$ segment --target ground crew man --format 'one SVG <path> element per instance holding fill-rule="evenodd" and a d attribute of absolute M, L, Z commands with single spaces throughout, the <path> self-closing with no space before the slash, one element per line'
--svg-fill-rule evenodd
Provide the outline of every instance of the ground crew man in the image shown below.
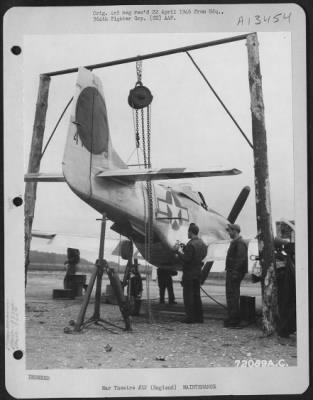
<path fill-rule="evenodd" d="M 182 322 L 189 323 L 203 323 L 203 312 L 200 291 L 201 269 L 203 265 L 202 261 L 205 257 L 207 253 L 207 247 L 203 241 L 198 236 L 199 228 L 195 223 L 191 223 L 188 230 L 188 238 L 190 239 L 186 245 L 181 247 L 181 249 L 178 254 L 183 263 L 183 275 L 182 279 L 183 291 L 183 295 L 186 317 Z"/>
<path fill-rule="evenodd" d="M 71 276 L 75 275 L 77 270 L 77 265 L 80 261 L 80 253 L 79 249 L 67 248 L 67 259 L 64 263 L 65 266 L 66 264 L 66 272 L 63 283 L 64 289 L 72 289 Z"/>
<path fill-rule="evenodd" d="M 138 270 L 138 260 L 136 259 L 135 258 L 134 263 L 131 267 L 129 281 L 129 293 L 131 306 L 131 310 L 130 314 L 133 315 L 139 315 L 141 303 L 141 299 L 143 290 L 142 279 L 140 274 Z"/>
<path fill-rule="evenodd" d="M 294 244 L 282 239 L 276 238 L 274 240 L 275 251 L 276 267 L 277 291 L 277 298 L 279 314 L 279 318 L 277 324 L 277 331 L 280 337 L 287 337 L 296 331 L 296 299 L 295 264 L 295 251 Z"/>
<path fill-rule="evenodd" d="M 165 302 L 165 294 L 166 288 L 168 293 L 168 298 L 169 304 L 177 304 L 175 300 L 175 297 L 173 288 L 173 284 L 172 275 L 177 275 L 177 272 L 175 271 L 170 270 L 162 268 L 158 268 L 157 271 L 158 284 L 159 288 L 160 300 L 160 304 L 164 304 Z"/>
<path fill-rule="evenodd" d="M 226 258 L 226 296 L 228 312 L 228 317 L 224 322 L 225 327 L 240 327 L 240 285 L 242 280 L 248 269 L 248 248 L 246 243 L 240 235 L 240 226 L 237 224 L 229 224 L 226 230 L 227 230 L 232 240 L 229 247 Z"/>

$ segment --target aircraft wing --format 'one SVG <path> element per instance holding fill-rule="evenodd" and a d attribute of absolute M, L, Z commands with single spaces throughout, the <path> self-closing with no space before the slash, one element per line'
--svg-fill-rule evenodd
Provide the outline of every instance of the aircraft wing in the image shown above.
<path fill-rule="evenodd" d="M 65 182 L 65 179 L 63 175 L 63 174 L 40 173 L 27 173 L 29 174 L 25 174 L 24 179 L 25 182 Z"/>
<path fill-rule="evenodd" d="M 99 252 L 99 235 L 91 235 L 72 233 L 53 232 L 38 230 L 32 230 L 32 242 L 31 249 L 35 251 L 41 251 L 51 253 L 66 254 L 66 248 L 75 248 L 80 250 L 81 257 L 93 262 L 98 258 Z M 104 253 L 104 257 L 109 261 L 116 261 L 116 257 L 120 254 L 113 254 L 114 250 L 119 243 L 119 238 L 115 238 L 110 236 L 106 237 Z"/>
<path fill-rule="evenodd" d="M 38 231 L 34 231 L 33 229 L 32 233 L 32 237 L 35 237 L 45 239 L 53 239 L 56 235 L 56 233 L 50 233 Z"/>
<path fill-rule="evenodd" d="M 139 170 L 125 169 L 109 170 L 103 171 L 97 174 L 97 178 L 101 178 L 117 180 L 122 182 L 129 183 L 137 181 L 156 180 L 179 179 L 191 178 L 208 177 L 220 176 L 229 175 L 236 175 L 241 173 L 241 171 L 235 168 L 226 170 L 190 170 L 186 168 L 163 168 L 159 169 L 145 169 Z"/>

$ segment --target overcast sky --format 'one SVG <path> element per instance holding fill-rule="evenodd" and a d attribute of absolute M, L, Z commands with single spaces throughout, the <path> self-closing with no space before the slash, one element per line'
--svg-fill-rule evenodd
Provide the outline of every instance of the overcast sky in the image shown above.
<path fill-rule="evenodd" d="M 245 237 L 254 237 L 256 233 L 253 152 L 231 120 L 227 115 L 187 56 L 182 54 L 143 61 L 143 82 L 151 91 L 154 97 L 152 104 L 152 149 L 151 158 L 153 167 L 185 167 L 206 169 L 217 168 L 239 168 L 242 172 L 241 176 L 194 179 L 193 186 L 203 192 L 209 207 L 227 216 L 236 198 L 243 186 L 250 185 L 252 190 L 246 205 L 238 219 Z M 65 35 L 48 35 L 26 36 L 23 49 L 24 59 L 24 104 L 25 172 L 27 167 L 40 73 L 103 62 L 238 35 L 238 33 L 221 33 L 191 34 Z M 293 148 L 291 75 L 291 46 L 289 33 L 258 33 L 267 136 L 273 223 L 282 217 L 294 219 Z M 246 41 L 241 41 L 194 51 L 191 54 L 248 137 L 252 141 Z M 63 183 L 41 183 L 38 188 L 34 225 L 35 229 L 62 232 L 72 232 L 90 235 L 99 233 L 100 227 L 96 219 L 99 215 L 79 199 Z M 124 160 L 133 163 L 137 162 L 135 155 L 129 159 L 135 148 L 135 138 L 132 111 L 127 102 L 128 92 L 137 81 L 135 63 L 94 70 L 102 80 L 109 120 L 110 132 L 114 148 Z M 74 93 L 77 73 L 52 78 L 51 82 L 45 136 L 46 141 L 65 106 Z M 41 172 L 60 172 L 70 113 L 67 111 L 41 163 Z"/>

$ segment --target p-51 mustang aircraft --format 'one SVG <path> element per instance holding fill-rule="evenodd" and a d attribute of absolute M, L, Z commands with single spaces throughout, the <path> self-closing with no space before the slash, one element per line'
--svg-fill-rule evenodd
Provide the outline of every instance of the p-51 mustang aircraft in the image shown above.
<path fill-rule="evenodd" d="M 177 269 L 181 268 L 174 250 L 178 242 L 186 242 L 189 223 L 194 222 L 199 226 L 201 237 L 208 246 L 218 241 L 229 240 L 229 236 L 226 230 L 227 224 L 235 221 L 245 202 L 250 189 L 246 186 L 237 199 L 228 217 L 224 217 L 208 207 L 202 194 L 185 185 L 168 186 L 154 181 L 229 175 L 235 175 L 242 172 L 236 169 L 205 171 L 192 171 L 184 168 L 154 169 L 130 169 L 120 158 L 112 145 L 109 130 L 108 119 L 101 81 L 87 69 L 79 68 L 78 77 L 63 160 L 63 176 L 59 177 L 40 174 L 28 174 L 25 181 L 59 181 L 65 180 L 73 192 L 92 207 L 113 222 L 111 229 L 132 240 L 142 256 L 152 264 L 158 267 Z M 147 234 L 148 203 L 147 180 L 151 182 L 151 192 L 153 208 L 153 214 L 151 230 L 151 245 L 147 254 L 146 238 Z"/>

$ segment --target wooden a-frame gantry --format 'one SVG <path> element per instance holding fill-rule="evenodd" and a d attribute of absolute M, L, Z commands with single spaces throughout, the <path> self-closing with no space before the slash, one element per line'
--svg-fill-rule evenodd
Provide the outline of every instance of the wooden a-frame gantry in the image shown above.
<path fill-rule="evenodd" d="M 185 53 L 197 49 L 245 40 L 248 54 L 248 74 L 250 94 L 254 161 L 257 223 L 260 262 L 262 269 L 262 292 L 263 330 L 269 334 L 275 331 L 275 318 L 277 314 L 277 307 L 274 250 L 272 226 L 267 147 L 261 74 L 257 33 L 248 33 L 241 35 L 174 49 L 97 64 L 85 66 L 88 70 L 107 67 L 170 55 L 178 53 Z M 31 147 L 27 173 L 39 173 L 43 141 L 48 103 L 49 88 L 51 77 L 77 72 L 78 68 L 61 70 L 40 74 L 40 79 Z M 25 190 L 25 278 L 27 274 L 32 226 L 34 216 L 37 182 L 27 182 Z"/>

